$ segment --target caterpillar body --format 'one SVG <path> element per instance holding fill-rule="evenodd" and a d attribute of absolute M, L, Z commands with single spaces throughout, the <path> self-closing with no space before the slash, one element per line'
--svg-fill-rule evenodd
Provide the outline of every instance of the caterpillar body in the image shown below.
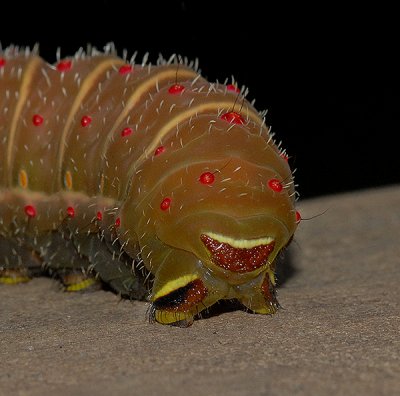
<path fill-rule="evenodd" d="M 99 279 L 124 297 L 150 300 L 149 318 L 160 323 L 188 326 L 201 311 L 224 299 L 236 299 L 254 313 L 273 314 L 278 306 L 275 294 L 275 259 L 292 238 L 299 220 L 295 207 L 295 187 L 286 154 L 275 143 L 260 113 L 244 98 L 244 94 L 233 84 L 210 83 L 201 76 L 193 62 L 162 59 L 154 65 L 119 58 L 111 45 L 103 50 L 81 51 L 52 65 L 40 58 L 37 51 L 11 46 L 0 52 L 0 283 L 16 283 L 26 281 L 44 271 L 59 278 L 69 291 L 85 289 Z"/>

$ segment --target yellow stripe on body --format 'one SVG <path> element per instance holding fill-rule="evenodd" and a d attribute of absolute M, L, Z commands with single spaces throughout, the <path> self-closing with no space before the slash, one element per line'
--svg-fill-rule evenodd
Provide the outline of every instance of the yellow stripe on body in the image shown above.
<path fill-rule="evenodd" d="M 223 109 L 229 110 L 232 109 L 235 104 L 234 99 L 229 101 L 218 101 L 205 103 L 190 107 L 185 111 L 172 118 L 167 122 L 163 126 L 154 137 L 152 141 L 148 145 L 146 149 L 143 153 L 131 166 L 131 173 L 137 169 L 154 151 L 158 147 L 161 140 L 163 138 L 180 123 L 199 113 L 210 111 L 217 113 Z M 252 121 L 260 123 L 260 116 L 255 112 L 248 108 L 248 116 Z"/>
<path fill-rule="evenodd" d="M 85 78 L 79 90 L 71 107 L 64 127 L 59 140 L 58 153 L 57 157 L 58 159 L 56 171 L 55 181 L 58 185 L 55 186 L 56 190 L 61 188 L 61 178 L 62 165 L 64 158 L 64 154 L 66 146 L 66 143 L 72 122 L 84 99 L 90 91 L 101 74 L 114 66 L 124 65 L 125 63 L 122 59 L 114 58 L 107 59 L 98 64 Z"/>
<path fill-rule="evenodd" d="M 13 159 L 12 157 L 15 141 L 18 122 L 20 119 L 21 113 L 27 100 L 30 93 L 30 87 L 36 73 L 35 72 L 42 66 L 43 62 L 41 58 L 35 56 L 29 59 L 27 63 L 26 67 L 23 71 L 22 81 L 20 86 L 18 100 L 15 107 L 12 119 L 10 123 L 10 127 L 8 135 L 8 142 L 5 161 L 6 162 L 7 176 L 6 185 L 11 187 L 12 183 L 12 163 Z"/>
<path fill-rule="evenodd" d="M 270 237 L 259 238 L 255 239 L 235 239 L 231 237 L 225 236 L 224 235 L 212 232 L 205 232 L 204 234 L 217 241 L 221 243 L 228 244 L 234 248 L 243 249 L 250 249 L 257 246 L 263 245 L 267 245 L 274 241 L 274 238 Z"/>
<path fill-rule="evenodd" d="M 142 96 L 152 88 L 159 84 L 163 80 L 175 79 L 178 71 L 169 69 L 157 74 L 148 79 L 146 79 L 136 87 L 133 93 L 126 102 L 125 106 L 114 123 L 108 134 L 107 139 L 107 144 L 104 145 L 102 153 L 100 156 L 104 163 L 108 149 L 109 143 L 111 142 L 116 130 L 119 126 L 134 108 L 137 104 Z M 179 80 L 184 79 L 195 78 L 199 74 L 191 70 L 181 70 L 179 73 Z M 102 177 L 104 178 L 104 166 L 103 164 Z M 103 182 L 99 184 L 104 188 L 104 179 Z M 103 189 L 99 192 L 102 193 Z"/>
<path fill-rule="evenodd" d="M 180 288 L 185 286 L 191 282 L 199 278 L 198 277 L 197 275 L 193 275 L 187 274 L 180 277 L 167 282 L 166 283 L 165 285 L 152 296 L 152 300 L 154 301 L 159 298 L 165 296 L 174 291 Z"/>

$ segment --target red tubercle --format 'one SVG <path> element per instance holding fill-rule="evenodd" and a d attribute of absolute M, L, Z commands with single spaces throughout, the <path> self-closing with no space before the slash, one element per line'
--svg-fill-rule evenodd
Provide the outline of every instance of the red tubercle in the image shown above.
<path fill-rule="evenodd" d="M 116 219 L 114 224 L 116 228 L 117 226 L 117 228 L 120 227 L 121 223 L 121 219 L 119 217 L 117 218 Z"/>
<path fill-rule="evenodd" d="M 25 214 L 30 218 L 32 218 L 36 216 L 36 208 L 32 205 L 26 205 L 24 208 Z"/>
<path fill-rule="evenodd" d="M 6 60 L 4 58 L 0 57 L 0 68 L 4 67 L 6 63 Z"/>
<path fill-rule="evenodd" d="M 296 211 L 296 224 L 300 223 L 302 219 L 301 215 L 299 211 Z"/>
<path fill-rule="evenodd" d="M 72 207 L 71 206 L 67 207 L 67 210 L 66 210 L 68 217 L 72 217 L 71 218 L 75 216 L 75 209 Z"/>
<path fill-rule="evenodd" d="M 56 66 L 57 70 L 61 72 L 66 72 L 70 70 L 71 70 L 72 66 L 72 60 L 61 60 Z"/>
<path fill-rule="evenodd" d="M 103 217 L 103 215 L 101 211 L 98 211 L 96 214 L 96 218 L 98 221 L 102 221 Z"/>
<path fill-rule="evenodd" d="M 92 121 L 92 118 L 90 116 L 86 115 L 84 115 L 81 119 L 81 125 L 82 127 L 86 127 L 90 125 Z"/>
<path fill-rule="evenodd" d="M 205 172 L 201 174 L 199 180 L 202 184 L 212 184 L 215 180 L 215 176 L 213 173 L 209 172 Z"/>
<path fill-rule="evenodd" d="M 164 211 L 168 210 L 170 207 L 172 200 L 171 198 L 167 197 L 163 199 L 160 205 L 160 209 Z"/>
<path fill-rule="evenodd" d="M 283 188 L 283 186 L 280 180 L 276 179 L 271 179 L 268 181 L 268 185 L 270 189 L 276 192 L 281 192 Z"/>
<path fill-rule="evenodd" d="M 165 152 L 165 150 L 166 150 L 164 146 L 160 146 L 155 150 L 154 155 L 155 156 L 157 156 Z"/>
<path fill-rule="evenodd" d="M 169 87 L 168 92 L 171 94 L 177 94 L 182 93 L 185 89 L 185 87 L 183 85 L 176 83 L 175 84 Z"/>
<path fill-rule="evenodd" d="M 41 115 L 37 114 L 34 114 L 32 118 L 32 122 L 35 126 L 39 126 L 43 123 L 44 119 Z"/>
<path fill-rule="evenodd" d="M 245 122 L 243 118 L 239 113 L 232 111 L 225 113 L 220 117 L 223 120 L 233 124 L 244 124 Z"/>
<path fill-rule="evenodd" d="M 235 85 L 234 84 L 230 84 L 226 86 L 227 90 L 230 91 L 238 93 L 240 93 L 240 89 Z"/>
<path fill-rule="evenodd" d="M 124 137 L 129 136 L 133 132 L 132 128 L 127 127 L 125 128 L 121 131 L 121 136 Z"/>
<path fill-rule="evenodd" d="M 280 157 L 284 159 L 284 160 L 288 162 L 289 158 L 289 157 L 286 153 L 282 152 L 280 155 Z"/>
<path fill-rule="evenodd" d="M 133 71 L 133 67 L 134 66 L 126 64 L 128 65 L 122 65 L 119 69 L 119 71 L 118 71 L 120 75 L 125 75 L 131 73 Z"/>

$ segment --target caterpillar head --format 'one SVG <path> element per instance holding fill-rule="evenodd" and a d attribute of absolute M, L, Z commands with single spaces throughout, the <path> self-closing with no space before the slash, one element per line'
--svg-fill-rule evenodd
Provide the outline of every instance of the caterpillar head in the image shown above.
<path fill-rule="evenodd" d="M 212 167 L 201 164 L 188 165 L 174 173 L 174 177 L 167 178 L 152 196 L 151 200 L 134 211 L 126 203 L 122 216 L 129 217 L 129 213 L 136 213 L 131 222 L 139 220 L 137 228 L 146 232 L 137 236 L 145 266 L 155 275 L 151 296 L 150 318 L 164 324 L 190 325 L 197 314 L 222 299 L 236 299 L 253 312 L 264 314 L 274 313 L 278 305 L 275 295 L 274 260 L 291 239 L 296 227 L 296 213 L 294 209 L 294 191 L 292 183 L 284 184 L 275 170 L 250 165 L 241 159 L 233 158 L 228 163 L 216 161 Z M 204 183 L 204 178 L 209 178 L 213 183 Z"/>

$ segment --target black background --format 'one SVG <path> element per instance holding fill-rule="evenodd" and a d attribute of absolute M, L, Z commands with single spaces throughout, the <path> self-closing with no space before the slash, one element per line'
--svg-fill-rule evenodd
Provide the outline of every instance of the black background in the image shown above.
<path fill-rule="evenodd" d="M 397 141 L 400 117 L 399 66 L 400 38 L 395 9 L 386 8 L 381 4 L 354 6 L 349 2 L 343 5 L 337 2 L 306 5 L 302 3 L 249 1 L 238 3 L 223 1 L 170 1 L 141 3 L 134 1 L 74 1 L 36 2 L 28 6 L 16 2 L 1 10 L 0 39 L 3 48 L 12 43 L 21 46 L 39 43 L 41 56 L 54 63 L 57 46 L 61 48 L 61 56 L 72 55 L 78 48 L 89 43 L 100 49 L 108 42 L 113 41 L 121 55 L 124 48 L 131 54 L 138 50 L 139 60 L 147 51 L 154 62 L 160 53 L 167 57 L 176 52 L 191 59 L 198 58 L 203 75 L 211 81 L 222 81 L 233 75 L 240 85 L 244 84 L 250 89 L 249 100 L 255 98 L 257 110 L 268 109 L 267 121 L 291 157 L 290 163 L 296 170 L 296 181 L 301 198 L 390 184 L 399 182 L 400 158 Z"/>

